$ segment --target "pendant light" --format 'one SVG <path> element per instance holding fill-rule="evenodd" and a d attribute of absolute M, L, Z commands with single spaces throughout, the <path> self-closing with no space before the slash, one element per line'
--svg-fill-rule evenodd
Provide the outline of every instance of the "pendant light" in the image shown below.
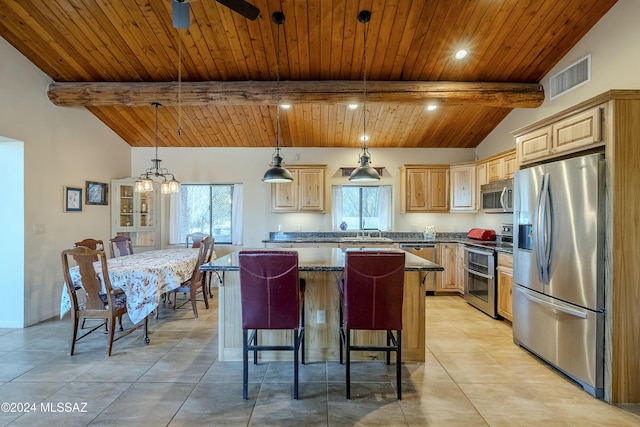
<path fill-rule="evenodd" d="M 282 12 L 274 12 L 272 16 L 272 21 L 278 25 L 277 46 L 276 52 L 277 64 L 277 110 L 276 119 L 277 123 L 276 134 L 276 149 L 274 154 L 272 167 L 266 171 L 262 180 L 268 183 L 288 183 L 293 181 L 293 178 L 291 174 L 283 165 L 280 153 L 280 135 L 281 131 L 280 118 L 280 26 L 284 23 L 285 17 Z"/>
<path fill-rule="evenodd" d="M 168 171 L 168 169 L 159 167 L 162 160 L 158 159 L 158 110 L 161 105 L 160 103 L 155 102 L 151 104 L 155 107 L 155 158 L 151 159 L 153 166 L 147 169 L 144 173 L 139 176 L 134 185 L 135 192 L 142 193 L 153 191 L 154 178 L 162 178 L 161 189 L 161 193 L 164 194 L 175 193 L 179 191 L 180 185 L 179 181 L 176 180 L 173 174 Z"/>
<path fill-rule="evenodd" d="M 362 142 L 362 151 L 359 157 L 359 161 L 360 165 L 350 174 L 349 181 L 358 182 L 371 182 L 380 180 L 380 176 L 376 170 L 370 166 L 371 157 L 367 148 L 366 142 L 369 138 L 366 132 L 366 98 L 367 94 L 366 89 L 366 53 L 367 25 L 370 19 L 372 13 L 368 10 L 363 10 L 358 13 L 358 21 L 363 24 L 363 32 L 364 36 L 363 43 L 363 121 L 363 134 L 360 138 Z"/>

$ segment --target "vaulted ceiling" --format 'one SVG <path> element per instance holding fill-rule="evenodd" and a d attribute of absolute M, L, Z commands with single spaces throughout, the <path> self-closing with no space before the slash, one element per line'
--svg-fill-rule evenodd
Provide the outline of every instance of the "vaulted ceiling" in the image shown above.
<path fill-rule="evenodd" d="M 363 101 L 363 59 L 366 63 L 367 96 L 366 113 L 370 147 L 476 147 L 513 108 L 537 108 L 545 98 L 539 82 L 617 1 L 605 0 L 247 0 L 261 10 L 257 19 L 249 20 L 214 0 L 191 1 L 190 28 L 177 30 L 172 25 L 172 0 L 0 0 L 0 35 L 53 80 L 47 95 L 56 106 L 84 106 L 134 148 L 155 145 L 155 111 L 152 102 L 159 102 L 159 147 L 273 147 L 276 139 L 277 98 L 293 103 L 291 110 L 281 110 L 281 147 L 358 147 L 363 129 L 362 107 L 351 111 L 346 104 Z M 358 11 L 365 9 L 372 11 L 364 45 L 364 25 L 357 20 Z M 283 11 L 286 20 L 280 28 L 271 21 L 272 12 Z M 280 31 L 280 82 L 277 86 L 277 39 Z M 455 51 L 468 48 L 469 55 L 462 60 L 453 59 Z M 431 102 L 439 106 L 432 112 L 424 107 Z"/>

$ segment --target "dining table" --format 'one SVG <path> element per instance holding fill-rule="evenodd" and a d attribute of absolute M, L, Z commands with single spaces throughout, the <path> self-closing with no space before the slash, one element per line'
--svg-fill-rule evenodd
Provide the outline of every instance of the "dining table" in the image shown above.
<path fill-rule="evenodd" d="M 149 315 L 158 309 L 161 296 L 165 293 L 176 289 L 184 282 L 190 279 L 196 265 L 199 252 L 199 248 L 186 248 L 182 247 L 147 251 L 108 259 L 107 264 L 110 281 L 113 288 L 122 290 L 126 296 L 128 316 L 134 325 L 144 320 L 145 331 L 144 336 L 145 343 L 149 343 L 147 324 Z M 71 310 L 71 302 L 66 287 L 63 285 L 61 301 L 60 319 Z M 80 276 L 78 266 L 70 268 L 70 275 L 75 287 L 81 286 Z M 98 277 L 102 280 L 101 262 L 97 260 L 94 264 Z"/>

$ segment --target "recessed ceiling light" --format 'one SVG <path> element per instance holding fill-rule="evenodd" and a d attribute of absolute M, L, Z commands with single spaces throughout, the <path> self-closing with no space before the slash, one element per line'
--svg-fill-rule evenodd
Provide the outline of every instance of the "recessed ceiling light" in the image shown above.
<path fill-rule="evenodd" d="M 462 50 L 458 50 L 455 54 L 455 58 L 459 60 L 464 58 L 468 55 L 468 51 L 465 49 L 460 49 Z"/>
<path fill-rule="evenodd" d="M 433 111 L 437 109 L 437 106 L 433 104 L 430 104 L 426 107 L 427 111 Z"/>
<path fill-rule="evenodd" d="M 352 104 L 348 104 L 348 108 L 352 110 L 354 110 L 358 108 L 359 106 L 359 104 L 353 103 Z"/>
<path fill-rule="evenodd" d="M 364 142 L 368 141 L 370 139 L 368 135 L 362 135 L 361 137 L 360 135 L 360 140 Z"/>
<path fill-rule="evenodd" d="M 287 110 L 291 108 L 291 104 L 289 103 L 282 103 L 280 104 L 280 108 L 281 108 L 285 110 Z"/>

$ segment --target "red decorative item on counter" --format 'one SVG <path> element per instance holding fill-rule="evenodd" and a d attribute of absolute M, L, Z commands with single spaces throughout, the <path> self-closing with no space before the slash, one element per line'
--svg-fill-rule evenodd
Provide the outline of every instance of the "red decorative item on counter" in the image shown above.
<path fill-rule="evenodd" d="M 469 232 L 467 236 L 468 238 L 477 240 L 488 241 L 496 241 L 496 234 L 494 230 L 488 229 L 473 228 Z"/>

